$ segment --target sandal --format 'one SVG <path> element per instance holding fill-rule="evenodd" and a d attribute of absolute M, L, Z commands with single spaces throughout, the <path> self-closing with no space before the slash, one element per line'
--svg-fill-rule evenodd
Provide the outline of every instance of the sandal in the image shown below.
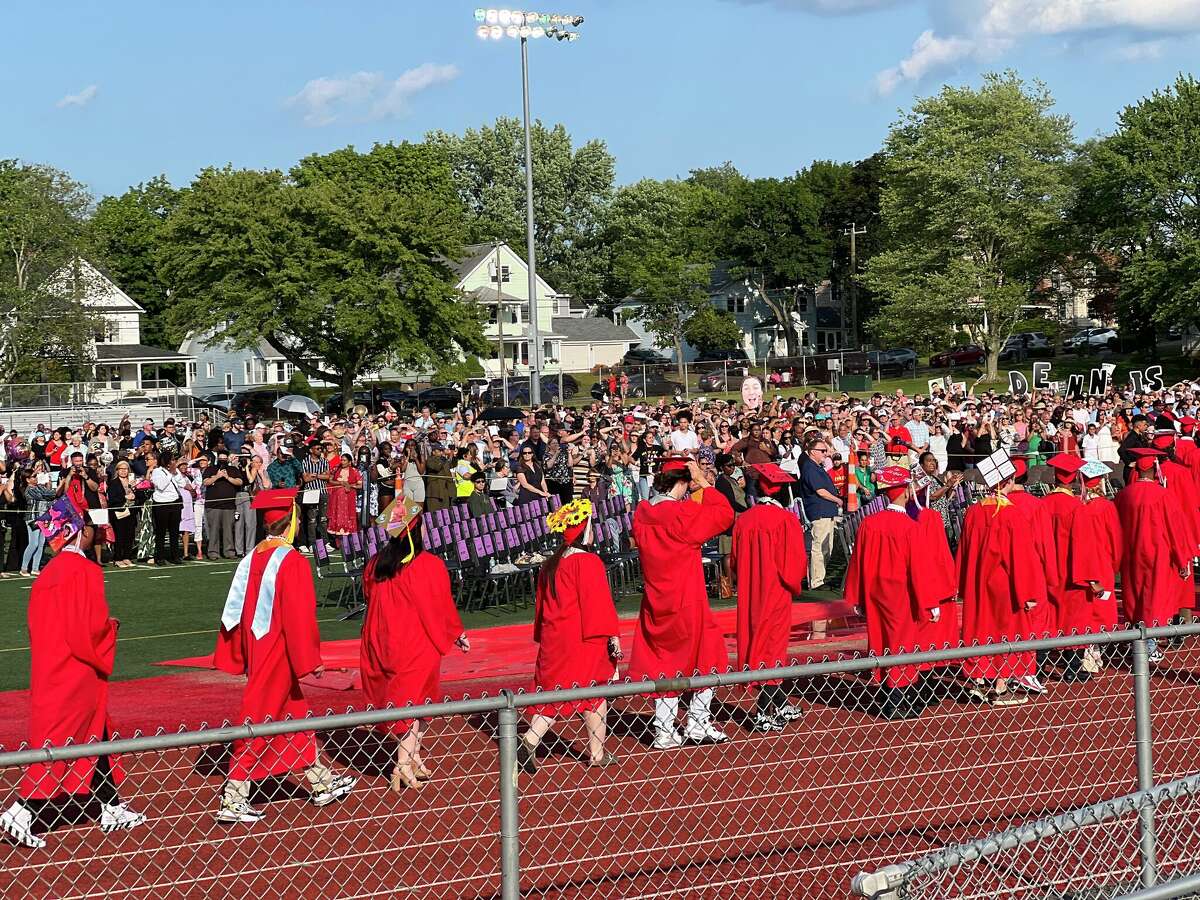
<path fill-rule="evenodd" d="M 988 697 L 988 701 L 991 705 L 998 706 L 1016 706 L 1025 704 L 1029 702 L 1029 697 L 1023 694 L 1019 695 L 1007 690 L 999 694 L 994 690 L 989 692 Z"/>
<path fill-rule="evenodd" d="M 535 774 L 538 769 L 536 758 L 536 750 L 529 745 L 524 739 L 518 741 L 516 769 L 529 775 Z"/>
<path fill-rule="evenodd" d="M 423 761 L 417 761 L 414 767 L 414 771 L 416 779 L 421 782 L 426 782 L 432 780 L 434 774 L 424 765 Z"/>
<path fill-rule="evenodd" d="M 394 767 L 390 779 L 390 789 L 393 793 L 400 794 L 406 789 L 420 790 L 423 786 L 423 782 L 419 781 L 413 771 L 411 764 L 403 764 Z"/>
<path fill-rule="evenodd" d="M 589 767 L 607 767 L 619 764 L 619 759 L 615 753 L 606 750 L 603 755 L 599 760 L 589 758 L 587 765 Z"/>

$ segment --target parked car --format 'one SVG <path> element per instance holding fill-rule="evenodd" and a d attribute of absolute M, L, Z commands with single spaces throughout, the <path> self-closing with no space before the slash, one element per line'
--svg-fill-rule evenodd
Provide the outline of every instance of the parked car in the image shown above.
<path fill-rule="evenodd" d="M 748 374 L 751 362 L 745 350 L 740 348 L 727 350 L 711 351 L 700 354 L 692 363 L 698 370 L 707 371 L 726 371 L 744 376 Z"/>
<path fill-rule="evenodd" d="M 258 418 L 273 417 L 279 412 L 274 409 L 274 403 L 283 397 L 288 395 L 286 388 L 254 388 L 236 393 L 230 402 L 230 412 L 239 416 L 253 415 Z"/>
<path fill-rule="evenodd" d="M 906 348 L 870 351 L 867 355 L 871 375 L 879 377 L 901 377 L 905 375 L 915 373 L 918 359 L 916 352 Z"/>
<path fill-rule="evenodd" d="M 506 399 L 501 378 L 492 380 L 483 396 L 485 401 L 494 406 L 525 406 L 529 404 L 529 377 L 514 376 L 508 380 L 508 390 Z M 559 375 L 544 375 L 541 380 L 541 398 L 543 402 L 557 403 L 562 400 L 568 400 L 578 395 L 579 385 L 573 375 L 565 374 L 561 376 L 561 396 Z"/>
<path fill-rule="evenodd" d="M 648 372 L 644 375 L 640 373 L 631 373 L 629 377 L 628 397 L 641 398 L 649 396 L 672 396 L 678 392 L 682 393 L 683 387 L 680 383 L 668 380 L 659 373 L 655 372 Z M 590 392 L 593 399 L 602 400 L 606 389 L 604 381 L 597 381 L 592 387 Z"/>
<path fill-rule="evenodd" d="M 393 388 L 367 390 L 356 390 L 353 395 L 353 405 L 362 405 L 373 411 L 378 412 L 384 401 L 389 402 L 397 411 L 412 406 L 415 395 L 411 392 Z M 342 394 L 338 392 L 330 396 L 323 405 L 324 412 L 332 414 L 343 412 Z"/>
<path fill-rule="evenodd" d="M 968 344 L 953 347 L 931 357 L 929 365 L 933 368 L 952 368 L 957 366 L 978 365 L 986 360 L 986 352 L 978 345 Z"/>
<path fill-rule="evenodd" d="M 233 392 L 219 392 L 205 395 L 199 398 L 203 402 L 212 406 L 228 410 L 230 409 L 231 402 L 235 395 Z"/>
<path fill-rule="evenodd" d="M 1064 349 L 1075 352 L 1086 352 L 1103 349 L 1119 350 L 1119 335 L 1114 329 L 1105 327 L 1081 329 L 1064 341 Z"/>
<path fill-rule="evenodd" d="M 1038 332 L 1024 332 L 1011 335 L 1002 350 L 1001 359 L 1004 359 L 1006 351 L 1012 356 L 1020 359 L 1040 357 L 1052 357 L 1056 354 L 1054 346 L 1044 333 Z"/>
<path fill-rule="evenodd" d="M 724 369 L 703 373 L 698 380 L 699 391 L 710 392 L 739 391 L 746 377 L 744 368 L 729 368 L 728 374 Z"/>
<path fill-rule="evenodd" d="M 418 410 L 424 406 L 428 406 L 434 411 L 452 411 L 463 403 L 464 395 L 458 386 L 450 385 L 438 385 L 417 392 L 407 404 Z"/>
<path fill-rule="evenodd" d="M 649 366 L 654 367 L 667 367 L 671 365 L 671 360 L 657 351 L 647 348 L 634 348 L 625 353 L 622 360 L 622 365 L 633 367 Z"/>

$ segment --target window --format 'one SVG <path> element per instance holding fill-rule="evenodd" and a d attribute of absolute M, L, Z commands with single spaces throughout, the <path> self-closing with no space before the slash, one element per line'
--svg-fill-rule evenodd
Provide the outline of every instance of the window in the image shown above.
<path fill-rule="evenodd" d="M 101 321 L 94 327 L 93 332 L 94 342 L 98 344 L 103 343 L 112 343 L 116 341 L 118 334 L 118 328 L 115 322 L 107 321 Z"/>
<path fill-rule="evenodd" d="M 232 391 L 233 385 L 233 376 L 231 372 L 224 372 L 225 390 L 228 391 Z"/>
<path fill-rule="evenodd" d="M 186 365 L 186 386 L 192 385 L 197 379 L 197 362 L 188 362 Z"/>
<path fill-rule="evenodd" d="M 497 276 L 497 267 L 495 262 L 489 263 L 489 280 L 493 283 L 506 283 L 510 281 L 510 271 L 509 266 L 503 265 L 499 267 L 500 272 L 499 279 Z"/>
<path fill-rule="evenodd" d="M 275 370 L 275 381 L 278 383 L 285 383 L 289 381 L 290 375 L 287 370 L 289 365 L 283 361 L 277 361 L 274 366 Z"/>
<path fill-rule="evenodd" d="M 487 307 L 488 313 L 488 325 L 497 325 L 498 319 L 497 305 L 490 305 Z"/>
<path fill-rule="evenodd" d="M 519 345 L 520 356 L 519 361 L 521 365 L 529 365 L 529 346 L 528 342 L 521 342 Z"/>
<path fill-rule="evenodd" d="M 206 378 L 211 379 L 215 378 L 215 362 L 206 362 Z"/>
<path fill-rule="evenodd" d="M 243 384 L 252 384 L 252 369 L 250 360 L 244 360 Z"/>
<path fill-rule="evenodd" d="M 797 311 L 801 313 L 808 313 L 808 299 L 807 295 L 801 294 L 797 299 Z"/>
<path fill-rule="evenodd" d="M 527 324 L 528 322 L 528 305 L 523 303 L 517 305 L 514 311 L 514 323 Z"/>
<path fill-rule="evenodd" d="M 543 360 L 550 360 L 557 361 L 558 357 L 555 351 L 555 346 L 553 341 L 547 340 L 543 342 Z"/>
<path fill-rule="evenodd" d="M 730 313 L 744 313 L 746 309 L 746 294 L 728 294 L 726 297 L 726 311 Z"/>
<path fill-rule="evenodd" d="M 104 367 L 97 370 L 100 380 L 106 381 L 111 389 L 120 389 L 122 385 L 121 370 L 119 366 L 115 366 Z"/>

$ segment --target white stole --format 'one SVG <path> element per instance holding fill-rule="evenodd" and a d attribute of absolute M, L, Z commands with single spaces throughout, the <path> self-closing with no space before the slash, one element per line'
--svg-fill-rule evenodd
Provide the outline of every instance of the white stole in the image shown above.
<path fill-rule="evenodd" d="M 260 584 L 255 612 L 251 628 L 252 635 L 258 640 L 269 632 L 273 609 L 277 574 L 284 560 L 293 548 L 281 545 L 274 550 L 264 570 Z M 242 615 L 253 556 L 253 552 L 243 559 L 237 569 L 229 590 L 221 619 L 222 626 L 230 631 L 240 623 Z"/>

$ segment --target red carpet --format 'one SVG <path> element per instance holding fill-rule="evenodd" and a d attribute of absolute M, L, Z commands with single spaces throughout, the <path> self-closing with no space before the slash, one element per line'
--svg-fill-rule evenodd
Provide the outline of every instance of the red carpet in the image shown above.
<path fill-rule="evenodd" d="M 165 662 L 160 665 L 188 667 L 196 671 L 145 679 L 111 682 L 109 690 L 109 709 L 120 736 L 164 730 L 192 729 L 236 719 L 244 679 L 213 670 L 211 656 Z M 530 684 L 536 652 L 530 623 L 481 629 L 471 632 L 472 650 L 468 655 L 454 652 L 443 661 L 442 688 L 446 696 L 457 698 L 493 694 L 503 688 L 524 688 Z M 801 661 L 860 650 L 866 637 L 858 618 L 846 623 L 850 608 L 842 601 L 826 603 L 804 602 L 793 605 L 791 655 Z M 358 640 L 345 640 L 323 643 L 323 656 L 328 670 L 322 679 L 304 679 L 305 695 L 314 712 L 343 712 L 362 703 L 358 688 Z M 29 691 L 0 692 L 0 748 L 13 749 L 26 739 L 29 710 Z M 734 651 L 735 609 L 715 611 L 718 623 L 724 628 L 731 657 Z M 622 644 L 628 659 L 635 619 L 621 619 Z M 811 622 L 830 619 L 830 631 L 824 639 L 812 640 Z"/>
<path fill-rule="evenodd" d="M 531 623 L 481 629 L 470 633 L 472 651 L 468 654 L 453 652 L 443 660 L 442 680 L 445 685 L 488 680 L 508 680 L 511 687 L 531 677 L 537 649 L 533 641 Z M 833 626 L 843 625 L 851 615 L 850 606 L 841 600 L 827 603 L 807 602 L 793 604 L 792 644 L 801 644 L 811 636 L 811 622 L 829 620 Z M 341 670 L 354 676 L 353 687 L 357 688 L 357 672 L 359 664 L 359 640 L 351 639 L 322 643 L 322 658 L 328 671 L 322 680 L 324 687 L 351 687 L 345 678 L 336 679 L 334 670 Z M 736 628 L 736 609 L 716 610 L 714 615 L 725 633 L 730 655 L 734 653 L 734 635 Z M 213 669 L 213 657 L 209 655 L 163 662 L 158 665 Z M 620 621 L 622 646 L 628 656 L 637 619 L 631 617 Z M 828 637 L 839 642 L 862 638 L 865 634 L 858 625 L 838 629 Z"/>

